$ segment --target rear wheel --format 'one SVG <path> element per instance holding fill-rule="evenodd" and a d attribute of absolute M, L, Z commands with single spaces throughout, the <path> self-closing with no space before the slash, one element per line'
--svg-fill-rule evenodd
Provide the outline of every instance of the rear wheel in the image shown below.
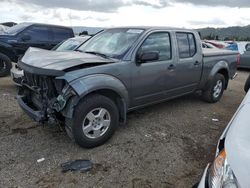
<path fill-rule="evenodd" d="M 2 77 L 6 76 L 10 74 L 10 69 L 12 68 L 12 64 L 10 59 L 5 55 L 4 54 L 0 54 L 0 77 Z"/>
<path fill-rule="evenodd" d="M 221 74 L 217 73 L 214 77 L 213 79 L 209 84 L 209 86 L 207 90 L 203 92 L 203 99 L 208 102 L 210 103 L 214 103 L 218 102 L 221 98 L 224 92 L 225 88 L 225 77 Z"/>
<path fill-rule="evenodd" d="M 91 95 L 82 100 L 77 106 L 74 115 L 73 120 L 72 131 L 74 139 L 76 143 L 85 148 L 92 148 L 101 145 L 107 141 L 113 134 L 119 122 L 119 115 L 117 107 L 114 102 L 110 99 L 104 96 L 100 95 Z"/>

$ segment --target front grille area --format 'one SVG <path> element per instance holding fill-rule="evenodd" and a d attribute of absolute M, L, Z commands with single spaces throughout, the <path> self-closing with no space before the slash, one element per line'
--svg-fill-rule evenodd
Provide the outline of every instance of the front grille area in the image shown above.
<path fill-rule="evenodd" d="M 39 111 L 43 116 L 43 122 L 56 118 L 58 121 L 58 119 L 63 120 L 63 116 L 58 112 L 56 110 L 54 105 L 57 103 L 57 99 L 60 94 L 62 93 L 62 89 L 65 85 L 65 81 L 56 79 L 56 76 L 51 76 L 35 74 L 31 74 L 30 72 L 24 70 L 24 74 L 21 85 L 22 85 L 19 90 L 19 96 L 21 96 L 25 102 L 27 106 L 35 111 Z"/>
<path fill-rule="evenodd" d="M 55 84 L 54 77 L 41 75 L 37 75 L 29 73 L 24 71 L 24 77 L 23 84 L 24 84 L 34 91 L 36 92 L 45 98 L 51 99 L 57 96 L 58 94 Z"/>

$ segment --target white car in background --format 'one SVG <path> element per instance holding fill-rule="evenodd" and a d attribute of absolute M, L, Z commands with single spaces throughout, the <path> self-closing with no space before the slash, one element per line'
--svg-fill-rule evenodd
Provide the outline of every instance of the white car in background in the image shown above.
<path fill-rule="evenodd" d="M 212 163 L 207 166 L 204 173 L 199 185 L 198 184 L 198 188 L 246 188 L 250 187 L 250 92 L 249 90 L 243 101 L 234 115 L 221 137 L 218 143 L 215 159 Z M 249 78 L 247 82 L 245 87 L 249 87 Z"/>
<path fill-rule="evenodd" d="M 61 52 L 68 51 L 73 51 L 75 50 L 90 38 L 92 37 L 90 36 L 77 36 L 77 37 L 66 39 L 68 40 L 63 41 L 57 45 L 51 50 Z M 10 72 L 11 72 L 11 76 L 14 83 L 19 86 L 21 83 L 22 78 L 24 74 L 22 70 L 18 67 L 18 62 L 16 65 L 14 62 L 12 68 Z"/>
<path fill-rule="evenodd" d="M 205 49 L 203 48 L 208 49 L 219 49 L 210 43 L 208 43 L 204 41 L 202 41 L 202 48 Z"/>
<path fill-rule="evenodd" d="M 0 25 L 0 34 L 1 34 L 5 33 L 8 29 L 9 27 L 8 26 Z"/>

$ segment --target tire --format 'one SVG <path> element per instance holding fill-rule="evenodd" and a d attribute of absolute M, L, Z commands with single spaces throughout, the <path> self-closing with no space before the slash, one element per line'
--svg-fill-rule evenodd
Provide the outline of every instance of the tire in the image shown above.
<path fill-rule="evenodd" d="M 87 148 L 91 148 L 99 146 L 103 144 L 111 138 L 115 131 L 119 123 L 119 114 L 118 109 L 114 102 L 110 99 L 104 96 L 95 94 L 88 96 L 79 102 L 80 103 L 76 106 L 73 118 L 72 130 L 72 134 L 76 143 L 82 147 Z"/>
<path fill-rule="evenodd" d="M 0 54 L 0 77 L 4 77 L 9 75 L 10 73 L 10 68 L 11 70 L 12 66 L 11 60 L 8 58 L 9 57 L 3 54 Z"/>
<path fill-rule="evenodd" d="M 210 103 L 214 103 L 218 102 L 221 98 L 224 92 L 225 88 L 225 77 L 221 74 L 217 73 L 214 77 L 212 81 L 210 82 L 207 90 L 203 92 L 202 96 L 205 101 Z"/>
<path fill-rule="evenodd" d="M 246 81 L 244 88 L 245 92 L 247 93 L 250 87 L 250 74 L 248 78 Z"/>

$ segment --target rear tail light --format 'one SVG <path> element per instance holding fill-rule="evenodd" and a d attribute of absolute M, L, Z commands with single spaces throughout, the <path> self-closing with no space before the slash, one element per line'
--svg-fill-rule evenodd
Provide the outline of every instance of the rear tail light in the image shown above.
<path fill-rule="evenodd" d="M 237 61 L 236 59 L 237 65 L 240 65 L 240 54 L 237 55 Z"/>

